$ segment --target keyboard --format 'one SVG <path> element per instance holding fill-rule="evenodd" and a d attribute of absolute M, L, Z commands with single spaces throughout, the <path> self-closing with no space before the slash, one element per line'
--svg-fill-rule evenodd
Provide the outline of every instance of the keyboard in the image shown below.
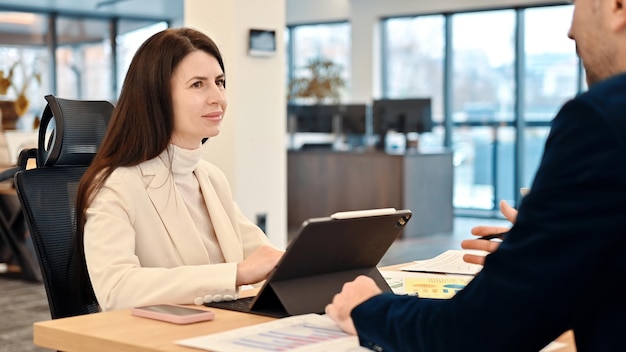
<path fill-rule="evenodd" d="M 240 298 L 236 300 L 226 301 L 207 303 L 203 304 L 207 307 L 210 307 L 229 310 L 244 312 L 250 312 L 250 309 L 254 296 L 252 297 Z"/>
<path fill-rule="evenodd" d="M 261 309 L 251 309 L 252 303 L 255 297 L 247 297 L 231 301 L 227 301 L 207 303 L 203 304 L 207 307 L 216 308 L 222 309 L 241 312 L 254 314 L 279 318 L 285 317 L 290 315 L 283 309 L 273 309 L 269 308 Z"/>

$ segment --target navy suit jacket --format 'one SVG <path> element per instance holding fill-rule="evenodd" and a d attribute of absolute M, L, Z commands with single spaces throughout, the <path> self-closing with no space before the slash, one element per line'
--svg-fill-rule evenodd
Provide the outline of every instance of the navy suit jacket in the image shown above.
<path fill-rule="evenodd" d="M 356 307 L 351 313 L 362 345 L 378 350 L 395 351 L 537 351 L 569 329 L 573 329 L 578 351 L 611 351 L 623 344 L 626 331 L 626 172 L 626 73 L 593 85 L 589 91 L 566 103 L 554 119 L 544 150 L 544 154 L 530 191 L 520 204 L 517 221 L 497 251 L 487 256 L 483 270 L 460 292 L 451 300 L 433 300 L 387 294 L 376 296 Z"/>

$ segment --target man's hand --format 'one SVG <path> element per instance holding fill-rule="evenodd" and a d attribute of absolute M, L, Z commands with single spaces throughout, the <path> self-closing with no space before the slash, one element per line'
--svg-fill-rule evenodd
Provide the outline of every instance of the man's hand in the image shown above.
<path fill-rule="evenodd" d="M 342 291 L 334 296 L 332 303 L 326 306 L 325 311 L 328 316 L 340 327 L 349 334 L 356 335 L 356 331 L 351 316 L 352 310 L 358 305 L 374 296 L 383 293 L 372 279 L 366 276 L 359 276 L 354 280 L 343 285 Z"/>
<path fill-rule="evenodd" d="M 500 241 L 490 241 L 478 239 L 473 239 L 469 240 L 462 240 L 461 245 L 462 249 L 481 250 L 486 251 L 490 253 L 495 251 L 499 247 Z M 507 232 L 510 228 L 494 226 L 477 226 L 471 229 L 471 233 L 476 236 L 484 236 Z M 504 201 L 500 201 L 500 209 L 503 215 L 513 224 L 515 223 L 518 212 Z M 484 264 L 485 257 L 480 255 L 465 254 L 463 258 L 466 263 L 485 265 Z"/>

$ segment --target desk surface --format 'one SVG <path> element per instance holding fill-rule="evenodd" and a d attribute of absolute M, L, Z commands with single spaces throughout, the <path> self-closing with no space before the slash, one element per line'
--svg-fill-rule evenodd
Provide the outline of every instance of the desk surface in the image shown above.
<path fill-rule="evenodd" d="M 164 351 L 173 352 L 190 352 L 199 350 L 176 345 L 173 341 L 215 333 L 274 320 L 274 318 L 212 308 L 215 313 L 215 320 L 208 322 L 204 322 L 186 325 L 179 325 L 138 317 L 132 316 L 129 310 L 123 310 L 99 313 L 35 323 L 33 333 L 35 345 L 61 351 L 85 351 L 87 345 L 89 351 L 150 352 Z M 566 347 L 558 350 L 558 352 L 576 352 L 573 335 L 570 330 L 556 340 L 567 343 Z M 254 294 L 254 291 L 247 291 L 243 293 Z M 385 271 L 398 266 L 384 268 Z"/>
<path fill-rule="evenodd" d="M 240 327 L 266 322 L 275 319 L 269 317 L 216 309 L 210 309 L 216 312 L 214 321 L 183 325 L 179 325 L 143 318 L 132 316 L 129 310 L 114 311 L 35 323 L 33 332 L 35 345 L 62 351 L 85 351 L 87 345 L 89 351 L 97 352 L 102 351 L 121 351 L 145 352 L 166 351 L 170 352 L 185 351 L 198 351 L 198 350 L 177 345 L 173 341 L 230 330 Z"/>

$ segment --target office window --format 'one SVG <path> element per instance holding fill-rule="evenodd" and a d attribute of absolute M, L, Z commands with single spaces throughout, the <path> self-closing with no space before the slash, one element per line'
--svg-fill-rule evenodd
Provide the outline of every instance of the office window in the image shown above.
<path fill-rule="evenodd" d="M 59 17 L 56 23 L 58 39 L 58 47 L 56 51 L 58 80 L 57 95 L 64 98 L 73 99 L 95 99 L 112 100 L 114 93 L 112 89 L 111 59 L 109 22 L 105 19 L 94 19 L 67 17 Z"/>
<path fill-rule="evenodd" d="M 0 115 L 3 121 L 3 128 L 27 130 L 31 130 L 35 117 L 40 117 L 46 102 L 42 97 L 50 90 L 50 83 L 48 67 L 49 63 L 46 44 L 47 30 L 47 17 L 43 15 L 23 12 L 0 11 L 0 23 L 2 24 L 0 46 L 0 71 L 2 71 L 3 84 L 0 93 Z"/>
<path fill-rule="evenodd" d="M 484 209 L 494 209 L 498 200 L 509 195 L 503 191 L 507 188 L 513 189 L 514 161 L 514 130 L 502 126 L 514 120 L 515 92 L 514 66 L 515 60 L 515 33 L 516 19 L 514 9 L 456 14 L 452 16 L 452 49 L 453 53 L 452 94 L 452 119 L 458 127 L 453 131 L 453 148 L 456 154 L 454 207 Z"/>
<path fill-rule="evenodd" d="M 430 97 L 432 101 L 433 120 L 437 122 L 443 121 L 443 79 L 445 51 L 445 18 L 441 15 L 401 18 L 393 18 L 383 21 L 384 31 L 384 57 L 383 78 L 384 94 L 385 98 L 403 98 Z"/>
<path fill-rule="evenodd" d="M 545 142 L 550 131 L 550 126 L 537 126 L 535 127 L 526 127 L 523 134 L 524 138 L 524 143 L 523 158 L 524 162 L 522 166 L 524 171 L 523 174 L 522 187 L 530 187 L 532 183 L 543 154 Z"/>
<path fill-rule="evenodd" d="M 515 25 L 515 12 L 511 10 L 480 12 L 457 14 L 452 17 L 452 43 L 454 55 L 453 66 L 453 101 L 454 121 L 476 121 L 480 122 L 497 121 L 513 121 L 514 91 Z"/>
<path fill-rule="evenodd" d="M 580 64 L 577 55 L 574 41 L 567 37 L 573 13 L 573 5 L 544 7 L 528 9 L 524 11 L 525 29 L 524 57 L 525 62 L 524 111 L 524 119 L 535 127 L 524 129 L 524 156 L 522 185 L 526 187 L 530 186 L 541 158 L 546 137 L 549 131 L 549 124 L 564 102 L 574 97 L 580 86 L 578 73 Z"/>
<path fill-rule="evenodd" d="M 117 85 L 116 99 L 120 92 L 124 79 L 132 59 L 139 46 L 152 35 L 167 28 L 168 24 L 162 21 L 160 22 L 133 20 L 121 20 L 118 22 L 117 51 Z"/>
<path fill-rule="evenodd" d="M 346 22 L 341 23 L 329 23 L 309 25 L 302 25 L 291 27 L 289 34 L 291 38 L 290 42 L 292 43 L 290 57 L 290 61 L 293 65 L 290 69 L 293 77 L 305 77 L 309 73 L 303 68 L 312 60 L 321 58 L 331 61 L 340 67 L 341 75 L 347 86 L 342 90 L 340 99 L 344 101 L 348 99 L 350 87 L 351 35 L 350 25 Z"/>

